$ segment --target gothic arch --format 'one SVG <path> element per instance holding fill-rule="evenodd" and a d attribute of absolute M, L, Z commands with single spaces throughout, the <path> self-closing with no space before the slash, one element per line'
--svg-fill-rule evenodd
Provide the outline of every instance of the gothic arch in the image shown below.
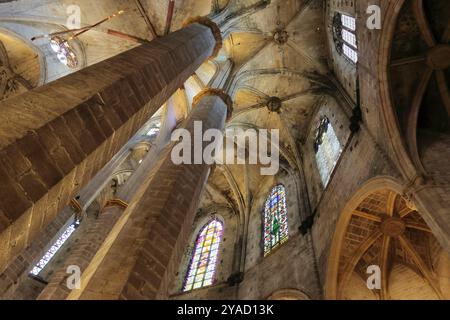
<path fill-rule="evenodd" d="M 358 299 L 398 299 L 405 298 L 444 299 L 445 285 L 440 284 L 439 276 L 446 281 L 446 274 L 437 273 L 440 253 L 445 251 L 439 245 L 431 230 L 426 224 L 414 205 L 404 196 L 403 187 L 391 177 L 377 177 L 366 183 L 361 189 L 356 192 L 343 209 L 336 227 L 329 254 L 325 293 L 326 299 L 348 299 L 359 297 Z M 365 268 L 370 265 L 376 265 L 380 267 L 381 287 L 376 290 L 369 290 L 364 286 L 368 276 Z M 409 289 L 422 287 L 425 291 L 414 296 L 401 294 L 401 290 L 406 285 L 402 274 L 410 272 L 411 280 L 407 285 Z M 423 256 L 423 252 L 430 252 L 430 255 Z M 357 289 L 348 291 L 349 286 Z M 442 264 L 446 261 L 441 258 Z"/>
<path fill-rule="evenodd" d="M 212 0 L 211 3 L 211 15 L 216 15 L 227 9 L 231 1 L 232 0 Z"/>
<path fill-rule="evenodd" d="M 445 148 L 429 151 L 437 144 L 448 145 L 450 131 L 448 119 L 450 115 L 450 96 L 446 76 L 450 63 L 449 54 L 450 48 L 448 44 L 450 33 L 438 28 L 441 22 L 448 23 L 439 12 L 449 9 L 447 0 L 438 0 L 431 2 L 419 0 L 405 2 L 399 14 L 392 44 L 390 63 L 389 67 L 391 92 L 397 92 L 391 97 L 399 127 L 400 133 L 404 138 L 407 149 L 419 175 L 431 176 L 437 180 L 442 180 L 436 172 L 445 176 L 445 163 L 435 164 L 439 160 L 429 153 L 445 153 Z M 448 183 L 449 177 L 445 178 L 443 183 Z"/>
<path fill-rule="evenodd" d="M 281 144 L 277 145 L 271 141 L 271 139 L 269 135 L 268 135 L 266 139 L 267 143 L 270 144 L 271 148 L 277 148 L 279 152 L 280 157 L 281 156 L 288 161 L 289 165 L 293 168 L 297 168 L 297 165 L 293 156 L 289 150 L 284 146 Z M 239 128 L 244 130 L 253 129 L 259 132 L 262 128 L 250 123 L 239 122 L 235 122 L 229 123 L 226 125 L 226 129 L 235 128 Z"/>
<path fill-rule="evenodd" d="M 311 300 L 309 296 L 303 292 L 297 289 L 281 289 L 274 291 L 268 298 L 267 296 L 267 300 Z"/>
<path fill-rule="evenodd" d="M 40 70 L 38 85 L 39 86 L 45 83 L 46 79 L 46 63 L 45 56 L 39 48 L 32 42 L 31 41 L 8 29 L 0 27 L 0 33 L 2 33 L 15 39 L 21 42 L 26 46 L 33 50 L 36 55 L 39 62 Z"/>
<path fill-rule="evenodd" d="M 448 118 L 450 107 L 450 100 L 444 74 L 448 68 L 448 54 L 440 54 L 449 50 L 448 41 L 449 35 L 436 30 L 433 21 L 443 19 L 438 15 L 439 8 L 429 8 L 432 3 L 449 5 L 446 1 L 425 2 L 421 0 L 396 0 L 389 3 L 386 11 L 380 40 L 378 77 L 380 85 L 380 114 L 386 134 L 389 152 L 392 156 L 392 160 L 404 179 L 409 182 L 409 191 L 427 222 L 440 242 L 450 251 L 450 241 L 448 211 L 448 196 L 450 179 L 447 168 L 447 152 L 450 141 Z M 412 48 L 405 44 L 415 43 Z"/>
<path fill-rule="evenodd" d="M 395 109 L 392 102 L 392 95 L 390 87 L 388 67 L 390 60 L 390 54 L 398 17 L 405 0 L 397 0 L 390 2 L 385 14 L 384 23 L 382 27 L 382 32 L 380 40 L 379 52 L 378 56 L 379 62 L 378 75 L 380 87 L 380 95 L 381 99 L 380 112 L 386 128 L 386 133 L 390 141 L 397 166 L 402 174 L 410 179 L 414 179 L 417 174 L 416 168 L 408 154 L 405 143 L 401 136 L 398 120 L 395 114 Z"/>
<path fill-rule="evenodd" d="M 141 163 L 144 158 L 151 148 L 152 147 L 150 143 L 144 141 L 138 143 L 134 146 L 131 148 L 130 153 L 129 159 L 133 160 L 135 165 L 137 165 Z"/>
<path fill-rule="evenodd" d="M 339 257 L 341 252 L 341 248 L 347 227 L 351 218 L 353 209 L 354 209 L 369 195 L 374 191 L 385 188 L 389 188 L 401 194 L 402 190 L 401 185 L 392 178 L 387 176 L 385 177 L 380 177 L 370 180 L 353 195 L 341 212 L 340 217 L 337 223 L 334 234 L 332 239 L 330 251 L 327 264 L 327 269 L 325 289 L 325 299 L 337 299 L 337 286 L 339 262 Z"/>
<path fill-rule="evenodd" d="M 288 213 L 286 190 L 285 186 L 281 183 L 275 183 L 272 187 L 266 197 L 263 210 L 261 217 L 262 227 L 262 244 L 264 256 L 267 256 L 279 247 L 283 245 L 289 238 Z"/>
<path fill-rule="evenodd" d="M 204 85 L 205 86 L 210 87 L 210 85 L 216 78 L 220 72 L 220 65 L 217 61 L 213 60 L 208 60 L 200 66 L 197 70 L 195 74 L 200 78 Z"/>
<path fill-rule="evenodd" d="M 227 243 L 223 241 L 227 235 L 231 236 L 229 229 L 236 223 L 225 216 L 227 215 L 218 212 L 222 209 L 227 211 L 231 208 L 224 206 L 226 207 L 211 207 L 204 210 L 203 209 L 197 212 L 197 217 L 189 239 L 188 246 L 185 250 L 181 264 L 179 266 L 178 273 L 174 280 L 172 289 L 173 293 L 177 294 L 184 289 L 185 282 L 191 266 L 194 251 L 197 245 L 196 241 L 204 228 L 208 226 L 211 222 L 215 221 L 219 222 L 222 228 L 222 233 L 219 247 L 218 248 L 218 260 L 215 265 L 214 279 L 212 285 L 219 284 L 219 279 L 224 271 L 221 262 L 224 258 L 221 254 L 224 254 L 224 247 Z M 234 245 L 234 240 L 230 242 Z M 231 219 L 235 219 L 234 215 Z M 227 255 L 227 259 L 231 259 Z M 202 287 L 196 289 L 202 289 Z"/>
<path fill-rule="evenodd" d="M 195 240 L 197 236 L 197 235 L 200 231 L 209 221 L 214 220 L 220 221 L 225 229 L 226 227 L 226 222 L 223 216 L 222 215 L 217 213 L 216 210 L 212 210 L 201 216 L 203 217 L 197 221 L 195 228 L 192 233 L 189 244 L 190 243 L 191 245 Z"/>
<path fill-rule="evenodd" d="M 46 19 L 32 18 L 26 18 L 19 16 L 14 16 L 5 19 L 9 23 L 13 23 L 17 24 L 17 30 L 8 27 L 7 23 L 5 27 L 0 28 L 0 32 L 15 37 L 35 51 L 38 57 L 40 66 L 40 76 L 38 86 L 42 85 L 62 77 L 75 71 L 84 68 L 89 64 L 93 64 L 95 61 L 88 62 L 85 43 L 79 39 L 72 39 L 71 46 L 77 54 L 78 65 L 74 68 L 70 69 L 64 66 L 56 59 L 56 55 L 50 54 L 47 51 L 47 45 L 42 43 L 31 41 L 29 39 L 35 36 L 49 33 L 56 30 L 61 31 L 65 31 L 68 29 L 62 24 L 58 24 L 50 18 Z"/>
<path fill-rule="evenodd" d="M 450 101 L 449 92 L 444 73 L 448 68 L 448 54 L 449 48 L 448 44 L 449 34 L 437 32 L 431 22 L 436 19 L 435 14 L 430 8 L 424 8 L 427 3 L 421 0 L 406 1 L 402 0 L 391 1 L 387 9 L 381 36 L 379 55 L 379 68 L 378 73 L 380 81 L 381 109 L 382 117 L 385 124 L 397 166 L 404 176 L 409 180 L 413 180 L 418 176 L 430 174 L 431 169 L 427 168 L 421 154 L 421 143 L 419 135 L 419 114 L 424 108 L 423 104 L 439 101 L 446 110 L 446 116 L 450 115 Z M 405 46 L 406 39 L 417 44 L 417 48 L 413 49 Z M 411 95 L 411 99 L 397 99 L 393 94 L 394 90 L 400 96 Z M 414 80 L 413 84 L 406 81 L 408 73 Z M 434 93 L 429 92 L 435 90 L 438 96 L 430 98 Z M 417 71 L 407 73 L 408 67 Z M 438 114 L 436 110 L 432 109 L 434 113 Z M 413 91 L 409 91 L 412 87 Z"/>
<path fill-rule="evenodd" d="M 250 70 L 245 70 L 245 65 L 243 65 L 238 72 L 234 74 L 230 80 L 228 88 L 231 97 L 234 98 L 236 93 L 239 89 L 242 83 L 246 81 L 257 77 L 268 76 L 282 76 L 300 80 L 307 80 L 316 85 L 320 87 L 329 87 L 326 76 L 321 76 L 313 75 L 309 73 L 302 71 L 298 71 L 286 68 L 259 69 L 257 70 L 252 69 Z"/>

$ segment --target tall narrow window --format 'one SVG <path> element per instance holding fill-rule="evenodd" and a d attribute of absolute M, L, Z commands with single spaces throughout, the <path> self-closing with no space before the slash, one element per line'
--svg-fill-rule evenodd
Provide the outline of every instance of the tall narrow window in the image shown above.
<path fill-rule="evenodd" d="M 187 291 L 200 288 L 207 286 L 212 285 L 214 281 L 219 250 L 223 232 L 223 223 L 215 219 L 204 226 L 200 231 L 196 239 L 195 248 L 193 252 L 186 277 L 184 282 L 183 291 Z"/>
<path fill-rule="evenodd" d="M 56 241 L 52 245 L 44 255 L 37 263 L 30 272 L 31 275 L 37 276 L 41 272 L 67 240 L 77 228 L 80 222 L 79 221 L 75 221 L 70 224 Z"/>
<path fill-rule="evenodd" d="M 160 133 L 160 128 L 161 124 L 159 123 L 157 123 L 151 126 L 146 134 L 148 136 L 154 136 L 158 135 L 159 131 Z"/>
<path fill-rule="evenodd" d="M 273 249 L 277 247 L 288 239 L 288 231 L 287 214 L 285 190 L 284 186 L 280 185 L 276 185 L 272 190 L 265 203 L 264 214 L 264 254 L 265 256 L 270 253 Z"/>
<path fill-rule="evenodd" d="M 324 187 L 328 184 L 330 177 L 339 158 L 342 151 L 341 145 L 329 120 L 326 116 L 322 116 L 316 130 L 316 135 L 314 143 L 314 147 L 316 160 L 321 179 Z"/>
<path fill-rule="evenodd" d="M 353 17 L 340 13 L 336 13 L 333 19 L 333 36 L 335 44 L 336 50 L 341 54 L 342 54 L 353 63 L 357 64 L 358 58 L 357 48 L 356 33 L 356 21 Z"/>

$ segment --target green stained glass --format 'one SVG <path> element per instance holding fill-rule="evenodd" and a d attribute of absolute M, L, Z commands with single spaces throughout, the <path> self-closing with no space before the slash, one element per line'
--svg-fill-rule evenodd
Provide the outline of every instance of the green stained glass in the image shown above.
<path fill-rule="evenodd" d="M 266 201 L 264 209 L 264 223 L 263 228 L 264 254 L 267 255 L 273 249 L 287 240 L 288 236 L 287 213 L 286 206 L 285 189 L 283 185 L 278 185 L 272 189 L 272 190 Z"/>
<path fill-rule="evenodd" d="M 271 234 L 274 236 L 276 236 L 278 234 L 280 227 L 279 222 L 278 224 L 278 220 L 276 217 L 273 219 L 272 228 Z"/>

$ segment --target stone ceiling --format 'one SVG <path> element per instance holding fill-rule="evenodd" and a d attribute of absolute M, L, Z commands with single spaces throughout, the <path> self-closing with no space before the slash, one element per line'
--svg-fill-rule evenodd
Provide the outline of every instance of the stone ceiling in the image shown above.
<path fill-rule="evenodd" d="M 32 87 L 36 86 L 39 81 L 39 74 L 40 66 L 35 52 L 25 45 L 16 39 L 7 35 L 0 34 L 0 101 L 13 95 L 28 91 Z M 14 52 L 15 54 L 11 56 L 10 52 Z"/>
<path fill-rule="evenodd" d="M 231 58 L 235 64 L 231 79 L 227 84 L 227 88 L 234 101 L 233 117 L 228 126 L 233 127 L 280 130 L 280 152 L 285 161 L 292 168 L 298 168 L 300 164 L 300 143 L 304 139 L 317 106 L 328 86 L 326 77 L 327 69 L 326 61 L 327 51 L 323 23 L 323 14 L 322 1 L 230 1 L 229 8 L 223 15 L 229 15 L 222 24 L 222 29 L 225 33 L 223 55 Z M 238 203 L 243 200 L 242 206 L 249 206 L 245 199 L 250 199 L 258 193 L 258 189 L 264 179 L 271 179 L 260 175 L 260 166 L 242 166 L 235 165 L 216 171 L 210 179 L 210 184 Z"/>
<path fill-rule="evenodd" d="M 234 100 L 234 115 L 227 127 L 232 127 L 280 130 L 280 152 L 283 158 L 282 162 L 297 170 L 300 165 L 300 147 L 310 127 L 310 122 L 324 93 L 329 90 L 326 59 L 328 52 L 325 37 L 323 1 L 317 0 L 212 0 L 176 0 L 172 31 L 177 30 L 188 17 L 206 15 L 214 11 L 213 18 L 221 27 L 224 33 L 224 46 L 217 60 L 222 61 L 231 58 L 234 63 L 230 80 L 226 84 L 226 88 Z M 155 0 L 126 1 L 122 0 L 96 1 L 95 7 L 89 0 L 77 0 L 76 4 L 81 7 L 82 25 L 89 25 L 121 9 L 125 10 L 125 14 L 80 37 L 78 44 L 82 61 L 81 67 L 89 65 L 135 46 L 124 40 L 104 34 L 108 28 L 149 40 L 154 38 L 153 33 L 163 35 L 167 12 L 167 1 Z M 26 40 L 33 36 L 61 30 L 67 18 L 66 6 L 75 2 L 71 0 L 45 1 L 20 0 L 13 3 L 0 3 L 0 30 L 13 31 Z M 217 169 L 209 181 L 221 196 L 213 201 L 230 204 L 229 199 L 239 203 L 241 199 L 251 199 L 264 177 L 260 176 L 259 165 L 248 166 L 236 165 Z M 46 82 L 74 71 L 60 66 L 48 49 L 48 43 L 32 43 L 28 40 L 28 45 L 37 51 L 45 60 L 44 76 Z M 190 98 L 202 88 L 198 81 L 190 79 L 186 84 L 186 93 Z M 201 80 L 207 78 L 206 72 L 199 71 L 198 75 Z M 179 91 L 173 100 L 179 102 Z"/>
<path fill-rule="evenodd" d="M 372 265 L 380 266 L 382 278 L 381 290 L 376 290 L 376 296 L 381 299 L 394 298 L 389 290 L 397 285 L 391 282 L 396 281 L 394 274 L 399 265 L 408 268 L 423 279 L 428 296 L 424 296 L 425 299 L 443 297 L 445 293 L 439 283 L 438 270 L 442 249 L 426 224 L 417 211 L 413 208 L 408 207 L 407 203 L 398 193 L 385 189 L 373 193 L 365 199 L 361 203 L 353 212 L 345 234 L 339 260 L 339 284 L 340 292 L 338 298 L 351 298 L 344 293 L 349 285 L 354 285 L 356 277 L 365 282 L 368 277 L 367 268 Z M 403 284 L 406 289 L 408 284 Z M 410 284 L 412 289 L 415 285 Z"/>
<path fill-rule="evenodd" d="M 423 136 L 422 132 L 450 133 L 450 93 L 448 87 L 450 80 L 450 25 L 447 20 L 450 13 L 450 2 L 446 0 L 424 1 L 418 0 L 406 1 L 398 17 L 391 53 L 390 77 L 392 97 L 402 133 L 406 139 L 411 155 L 420 168 L 420 156 L 421 142 Z"/>

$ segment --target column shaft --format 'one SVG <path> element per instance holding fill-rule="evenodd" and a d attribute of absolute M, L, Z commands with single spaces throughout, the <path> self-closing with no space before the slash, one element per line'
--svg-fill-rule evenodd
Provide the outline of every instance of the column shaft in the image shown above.
<path fill-rule="evenodd" d="M 83 273 L 88 266 L 94 256 L 105 240 L 109 233 L 123 213 L 126 208 L 116 207 L 108 207 L 102 209 L 98 218 L 93 221 L 89 225 L 85 225 L 85 222 L 79 227 L 83 233 L 82 237 L 75 247 L 71 250 L 71 254 L 66 258 L 63 264 L 54 274 L 45 288 L 38 297 L 39 300 L 59 300 L 66 299 L 70 292 L 66 283 L 69 275 L 66 271 L 68 266 L 73 265 L 77 265 Z M 128 203 L 132 198 L 136 191 L 154 166 L 163 149 L 165 148 L 170 140 L 170 135 L 176 125 L 176 121 L 173 110 L 173 105 L 168 104 L 165 117 L 159 134 L 155 142 L 155 144 L 144 158 L 141 164 L 122 187 L 121 187 L 115 197 Z"/>
<path fill-rule="evenodd" d="M 0 201 L 0 272 L 7 262 L 30 243 L 36 235 L 111 158 L 160 107 L 198 68 L 216 49 L 216 41 L 211 28 L 195 23 L 163 38 L 158 39 L 38 88 L 0 103 Z"/>
<path fill-rule="evenodd" d="M 175 165 L 171 159 L 171 151 L 176 143 L 172 143 L 162 156 L 155 169 L 146 176 L 142 186 L 136 193 L 132 202 L 115 226 L 83 275 L 81 289 L 72 291 L 68 299 L 154 299 L 167 297 L 168 283 L 177 269 L 190 233 L 198 203 L 209 172 L 209 164 L 187 164 Z M 223 130 L 227 113 L 227 105 L 218 96 L 203 96 L 184 125 L 194 138 L 194 121 L 202 121 L 204 131 L 211 128 Z"/>

